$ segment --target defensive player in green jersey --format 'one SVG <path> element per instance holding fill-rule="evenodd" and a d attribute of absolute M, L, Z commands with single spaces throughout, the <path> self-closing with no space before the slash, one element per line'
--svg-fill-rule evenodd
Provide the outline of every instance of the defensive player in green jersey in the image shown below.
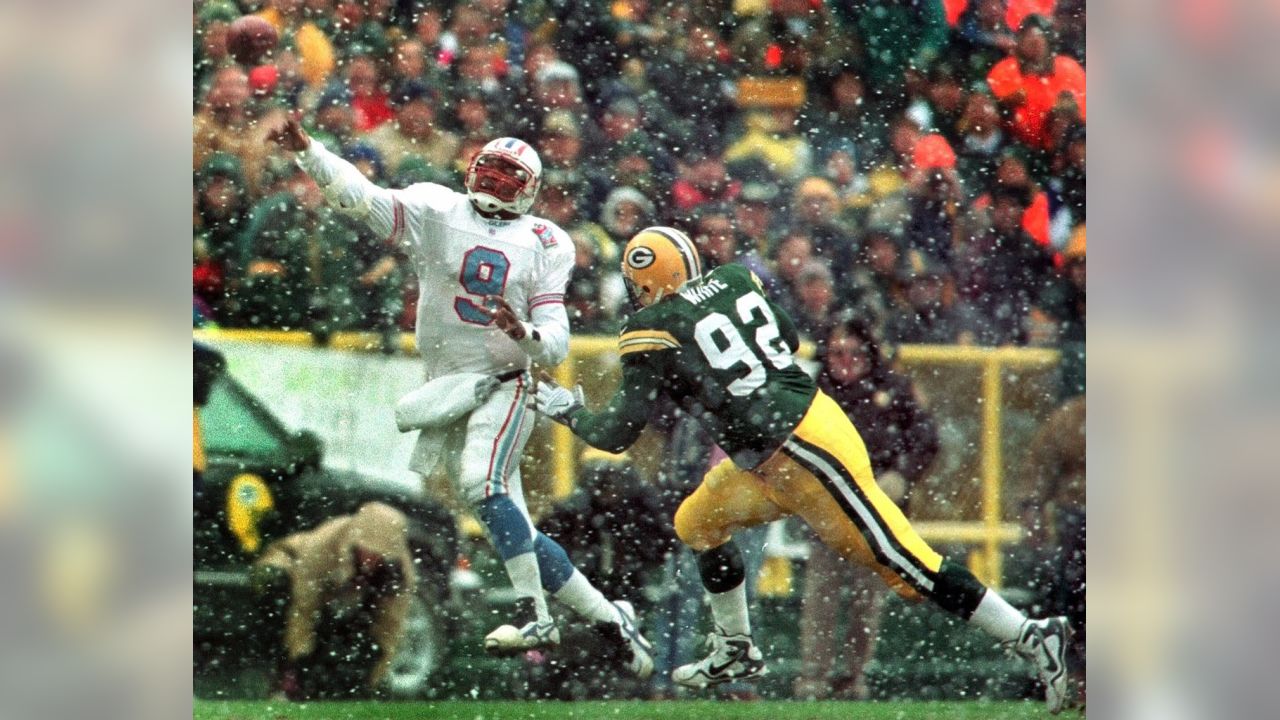
<path fill-rule="evenodd" d="M 729 263 L 703 275 L 697 251 L 687 235 L 673 228 L 651 226 L 631 238 L 623 253 L 623 273 L 638 309 L 621 332 L 622 386 L 603 411 L 594 414 L 584 408 L 580 387 L 571 391 L 544 380 L 534 394 L 537 410 L 566 425 L 590 445 L 617 453 L 632 444 L 641 432 L 659 393 L 668 395 L 700 421 L 730 458 L 713 468 L 675 512 L 675 532 L 696 554 L 716 627 L 710 638 L 710 655 L 673 671 L 674 682 L 696 688 L 763 675 L 766 665 L 750 634 L 742 558 L 731 537 L 736 530 L 792 515 L 801 516 L 827 544 L 847 559 L 871 567 L 898 593 L 911 600 L 928 599 L 1007 643 L 1037 667 L 1051 713 L 1061 710 L 1066 688 L 1065 648 L 1070 633 L 1064 617 L 1032 621 L 975 578 L 963 565 L 943 558 L 918 535 L 900 510 L 876 484 L 864 443 L 842 410 L 794 363 L 797 335 L 791 319 L 764 296 L 759 280 L 746 268 Z"/>

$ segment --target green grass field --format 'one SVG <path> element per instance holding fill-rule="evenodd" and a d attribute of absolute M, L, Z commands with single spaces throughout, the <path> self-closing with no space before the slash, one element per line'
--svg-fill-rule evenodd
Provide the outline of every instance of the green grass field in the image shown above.
<path fill-rule="evenodd" d="M 439 719 L 444 720 L 674 720 L 686 718 L 696 720 L 1017 720 L 1049 716 L 1043 705 L 1031 702 L 798 702 L 774 701 L 745 702 L 689 701 L 516 702 L 454 701 L 407 703 L 325 702 L 301 704 L 266 702 L 222 702 L 196 701 L 193 720 L 397 720 Z"/>

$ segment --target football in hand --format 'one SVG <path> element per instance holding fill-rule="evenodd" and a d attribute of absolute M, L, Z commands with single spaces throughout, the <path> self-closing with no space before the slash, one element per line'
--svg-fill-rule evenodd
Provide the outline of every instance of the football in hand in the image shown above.
<path fill-rule="evenodd" d="M 274 48 L 280 36 L 274 26 L 262 17 L 255 15 L 246 15 L 235 20 L 228 28 L 227 41 L 228 50 L 237 62 L 247 65 L 256 65 L 267 52 Z"/>

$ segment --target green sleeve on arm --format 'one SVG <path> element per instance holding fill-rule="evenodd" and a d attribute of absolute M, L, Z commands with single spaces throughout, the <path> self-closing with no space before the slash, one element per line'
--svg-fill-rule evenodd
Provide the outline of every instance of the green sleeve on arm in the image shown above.
<path fill-rule="evenodd" d="M 595 413 L 582 409 L 573 415 L 571 421 L 573 432 L 593 447 L 615 453 L 621 452 L 634 443 L 647 423 L 649 413 L 657 396 L 660 385 L 660 376 L 655 364 L 638 360 L 624 361 L 622 382 L 619 390 L 602 411 Z"/>

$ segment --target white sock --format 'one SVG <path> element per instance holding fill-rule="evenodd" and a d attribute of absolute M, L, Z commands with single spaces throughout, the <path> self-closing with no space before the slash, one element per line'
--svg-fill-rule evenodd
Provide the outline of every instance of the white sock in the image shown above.
<path fill-rule="evenodd" d="M 1018 639 L 1023 624 L 1027 621 L 1027 617 L 1011 605 L 992 589 L 987 589 L 969 621 L 1000 641 L 1014 641 Z"/>
<path fill-rule="evenodd" d="M 577 613 L 591 620 L 602 622 L 617 622 L 619 618 L 617 610 L 589 580 L 579 571 L 575 569 L 573 573 L 561 588 L 552 596 Z"/>
<path fill-rule="evenodd" d="M 541 586 L 539 568 L 536 557 L 533 551 L 516 556 L 505 561 L 505 566 L 509 577 L 516 592 L 519 597 L 529 597 L 533 598 L 538 621 L 541 623 L 550 622 L 550 617 L 545 597 Z"/>
<path fill-rule="evenodd" d="M 744 581 L 733 589 L 720 593 L 707 593 L 711 608 L 713 618 L 716 625 L 722 632 L 728 635 L 751 635 Z"/>

